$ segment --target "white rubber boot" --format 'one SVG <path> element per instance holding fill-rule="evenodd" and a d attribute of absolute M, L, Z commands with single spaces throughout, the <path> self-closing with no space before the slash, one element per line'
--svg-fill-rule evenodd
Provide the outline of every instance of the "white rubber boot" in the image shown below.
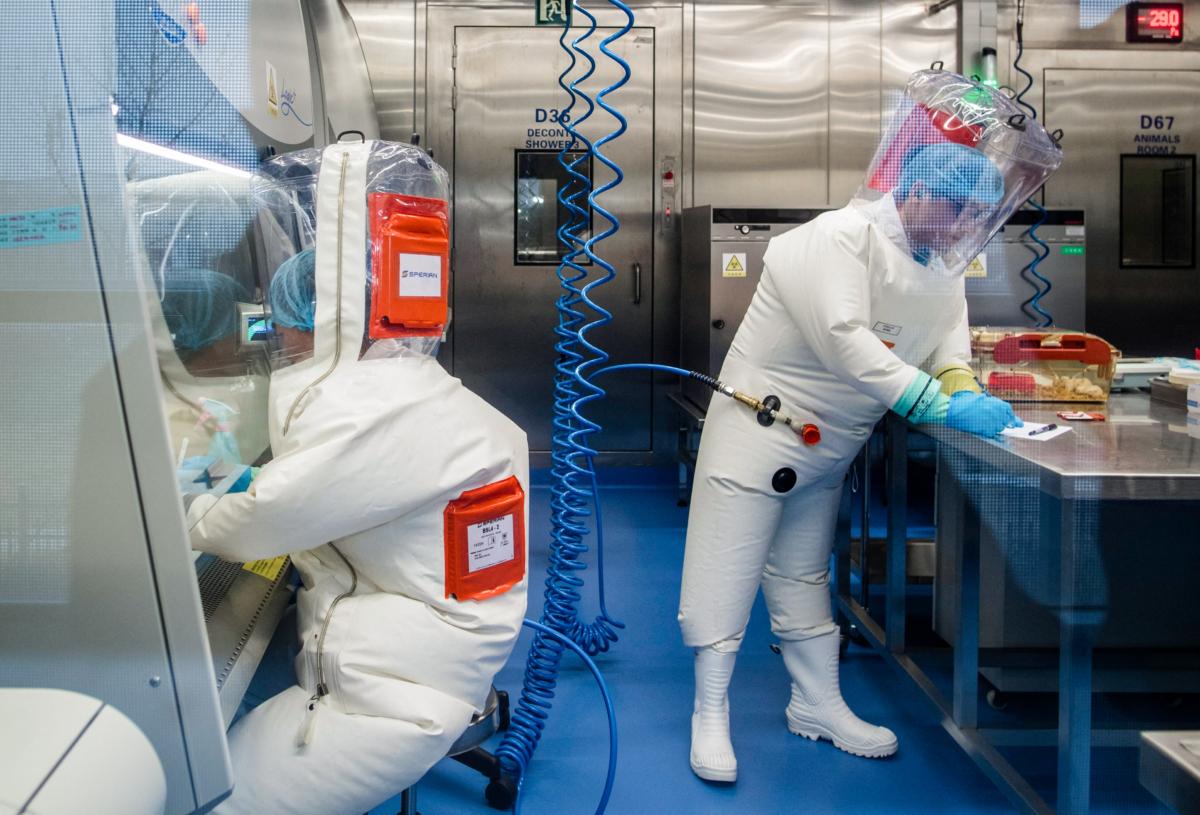
<path fill-rule="evenodd" d="M 724 653 L 709 647 L 697 649 L 695 657 L 695 701 L 691 724 L 691 741 L 690 762 L 694 773 L 703 780 L 733 782 L 737 776 L 737 763 L 729 735 L 729 714 L 728 689 L 737 655 L 736 651 Z"/>
<path fill-rule="evenodd" d="M 781 645 L 784 661 L 792 680 L 792 691 L 786 714 L 789 732 L 814 740 L 827 738 L 839 749 L 858 756 L 877 758 L 889 756 L 897 752 L 898 742 L 894 733 L 887 728 L 868 724 L 854 715 L 842 698 L 839 680 L 839 656 L 840 634 L 835 630 L 829 633 L 801 641 L 783 641 Z"/>

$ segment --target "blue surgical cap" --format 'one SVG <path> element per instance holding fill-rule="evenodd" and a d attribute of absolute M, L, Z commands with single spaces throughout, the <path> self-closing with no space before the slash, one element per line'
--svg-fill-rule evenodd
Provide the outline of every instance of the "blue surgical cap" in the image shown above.
<path fill-rule="evenodd" d="M 176 347 L 191 350 L 201 349 L 232 333 L 236 327 L 236 302 L 249 300 L 246 290 L 229 276 L 205 268 L 187 268 L 169 271 L 166 276 L 162 307 L 163 315 Z"/>
<path fill-rule="evenodd" d="M 1000 202 L 1004 195 L 1004 181 L 999 171 L 989 158 L 979 151 L 961 144 L 946 142 L 915 148 L 906 157 L 898 186 L 899 193 L 906 198 L 914 183 L 920 181 L 936 196 L 962 203 L 971 202 L 991 206 Z"/>
<path fill-rule="evenodd" d="M 313 249 L 306 249 L 293 256 L 279 266 L 272 279 L 269 288 L 269 297 L 271 308 L 271 318 L 274 324 L 310 332 L 314 331 L 315 313 L 315 253 Z"/>

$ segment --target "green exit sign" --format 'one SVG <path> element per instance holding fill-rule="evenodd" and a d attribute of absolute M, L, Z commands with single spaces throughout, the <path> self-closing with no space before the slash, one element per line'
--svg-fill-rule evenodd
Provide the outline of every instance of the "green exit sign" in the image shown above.
<path fill-rule="evenodd" d="M 536 8 L 536 25 L 548 25 L 565 26 L 569 24 L 573 4 L 573 0 L 535 0 Z"/>
<path fill-rule="evenodd" d="M 1085 255 L 1085 250 L 1083 246 L 1069 245 L 1061 246 L 1061 254 L 1066 255 Z"/>

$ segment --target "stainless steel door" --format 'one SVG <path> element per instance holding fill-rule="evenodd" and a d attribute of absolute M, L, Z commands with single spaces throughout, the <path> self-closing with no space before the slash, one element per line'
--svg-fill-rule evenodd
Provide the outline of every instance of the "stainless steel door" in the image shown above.
<path fill-rule="evenodd" d="M 513 27 L 461 27 L 455 28 L 453 322 L 452 370 L 464 384 L 516 421 L 528 433 L 531 450 L 549 450 L 557 317 L 554 304 L 561 293 L 555 257 L 538 257 L 538 236 L 553 234 L 555 206 L 521 210 L 533 220 L 517 218 L 518 191 L 549 203 L 557 188 L 546 172 L 555 164 L 554 153 L 566 136 L 556 120 L 569 99 L 556 80 L 570 62 L 558 44 L 560 29 Z M 628 120 L 628 131 L 604 150 L 625 172 L 625 181 L 600 202 L 621 219 L 621 231 L 600 244 L 599 253 L 616 268 L 617 277 L 600 290 L 596 300 L 614 315 L 612 325 L 588 335 L 618 362 L 647 361 L 652 358 L 653 175 L 654 29 L 639 27 L 612 48 L 632 65 L 631 82 L 610 98 Z M 589 406 L 589 416 L 605 425 L 597 445 L 604 451 L 638 451 L 651 449 L 651 388 L 648 378 L 613 376 L 602 380 L 609 397 Z M 617 80 L 621 71 L 609 60 L 600 56 L 595 74 L 584 86 L 592 95 Z M 593 142 L 616 126 L 616 121 L 599 109 L 579 129 Z M 595 160 L 592 173 L 597 186 L 609 181 L 612 173 Z M 591 37 L 594 43 L 614 30 L 602 29 Z M 597 216 L 592 227 L 603 230 L 606 222 Z M 551 222 L 538 222 L 537 211 L 544 212 Z M 592 266 L 589 279 L 602 270 Z"/>
<path fill-rule="evenodd" d="M 1046 185 L 1046 204 L 1083 208 L 1087 214 L 1087 329 L 1114 343 L 1127 355 L 1173 354 L 1190 356 L 1194 346 L 1196 315 L 1200 310 L 1200 275 L 1194 263 L 1144 263 L 1121 254 L 1122 231 L 1138 225 L 1122 221 L 1122 198 L 1126 198 L 1126 210 L 1143 219 L 1154 219 L 1154 231 L 1172 231 L 1193 240 L 1198 226 L 1195 208 L 1173 223 L 1160 218 L 1154 204 L 1122 182 L 1122 156 L 1175 158 L 1191 162 L 1200 151 L 1200 133 L 1194 113 L 1200 109 L 1200 72 L 1188 70 L 1105 70 L 1052 68 L 1045 70 L 1045 121 L 1065 130 L 1063 165 Z"/>

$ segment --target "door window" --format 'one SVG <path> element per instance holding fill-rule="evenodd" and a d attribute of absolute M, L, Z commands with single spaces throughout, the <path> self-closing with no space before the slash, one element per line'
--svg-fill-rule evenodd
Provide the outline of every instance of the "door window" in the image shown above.
<path fill-rule="evenodd" d="M 1194 263 L 1195 227 L 1194 156 L 1163 156 L 1125 155 L 1121 158 L 1121 266 L 1127 268 L 1193 267 Z"/>
<path fill-rule="evenodd" d="M 516 150 L 514 191 L 515 199 L 515 263 L 519 265 L 557 265 L 568 250 L 558 239 L 558 230 L 571 224 L 571 210 L 558 200 L 560 192 L 566 197 L 579 192 L 578 204 L 586 211 L 586 199 L 583 194 L 583 183 L 572 176 L 559 160 L 559 152 L 552 150 Z M 591 159 L 578 162 L 576 171 L 590 180 L 592 176 Z M 585 242 L 590 236 L 590 222 L 575 233 Z M 585 157 L 580 151 L 566 154 L 569 163 Z"/>

